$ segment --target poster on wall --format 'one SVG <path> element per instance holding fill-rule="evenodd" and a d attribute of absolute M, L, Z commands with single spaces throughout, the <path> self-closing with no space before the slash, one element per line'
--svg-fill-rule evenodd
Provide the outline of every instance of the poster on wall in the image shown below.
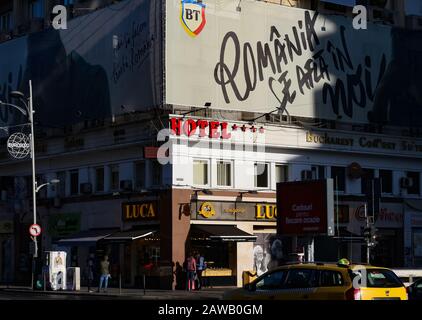
<path fill-rule="evenodd" d="M 166 103 L 187 106 L 203 106 L 205 102 L 211 102 L 211 108 L 261 112 L 273 112 L 277 110 L 292 116 L 338 120 L 357 123 L 386 122 L 396 125 L 422 125 L 422 96 L 416 93 L 422 89 L 422 80 L 418 75 L 422 69 L 421 41 L 415 41 L 422 33 L 404 35 L 388 26 L 369 23 L 366 30 L 353 29 L 352 19 L 338 15 L 324 15 L 317 12 L 260 1 L 204 0 L 166 0 Z M 412 57 L 412 63 L 405 55 Z"/>
<path fill-rule="evenodd" d="M 103 119 L 113 114 L 136 111 L 161 105 L 162 100 L 161 69 L 162 63 L 161 18 L 161 1 L 131 0 L 118 3 L 109 7 L 97 10 L 68 21 L 66 30 L 57 30 L 50 28 L 40 32 L 35 32 L 0 44 L 0 100 L 9 102 L 9 91 L 19 90 L 28 95 L 28 80 L 32 79 L 34 104 L 36 112 L 36 120 L 43 124 L 48 124 L 57 126 L 88 120 Z M 15 112 L 10 108 L 0 108 L 0 125 L 13 124 L 22 120 L 19 112 Z"/>
<path fill-rule="evenodd" d="M 257 274 L 258 277 L 267 271 L 278 266 L 278 263 L 282 261 L 285 257 L 284 249 L 282 240 L 276 236 L 275 232 L 273 233 L 256 233 L 257 239 L 254 243 L 253 252 L 253 269 Z"/>

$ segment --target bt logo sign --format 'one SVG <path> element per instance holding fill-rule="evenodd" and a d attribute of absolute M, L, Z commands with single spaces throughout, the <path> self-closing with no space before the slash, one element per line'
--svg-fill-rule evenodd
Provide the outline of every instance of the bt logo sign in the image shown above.
<path fill-rule="evenodd" d="M 190 36 L 195 37 L 202 31 L 205 26 L 206 22 L 206 17 L 205 13 L 206 5 L 202 1 L 192 0 L 182 0 L 181 3 L 180 18 L 182 25 L 185 30 Z"/>

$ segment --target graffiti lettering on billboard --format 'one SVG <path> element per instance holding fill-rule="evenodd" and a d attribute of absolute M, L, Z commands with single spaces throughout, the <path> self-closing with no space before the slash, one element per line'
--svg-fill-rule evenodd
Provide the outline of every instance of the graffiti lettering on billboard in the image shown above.
<path fill-rule="evenodd" d="M 229 104 L 232 100 L 229 89 L 238 101 L 245 101 L 257 87 L 258 82 L 267 81 L 270 90 L 279 103 L 278 109 L 284 110 L 289 104 L 293 104 L 298 95 L 305 95 L 319 83 L 323 84 L 322 95 L 324 104 L 331 103 L 331 107 L 334 114 L 339 115 L 342 107 L 343 114 L 353 119 L 354 107 L 366 108 L 368 101 L 374 102 L 376 88 L 380 82 L 386 70 L 387 62 L 386 57 L 383 53 L 376 72 L 370 55 L 364 56 L 364 63 L 356 65 L 351 57 L 346 36 L 346 27 L 340 25 L 340 45 L 336 45 L 331 41 L 327 41 L 323 46 L 316 29 L 318 13 L 311 14 L 308 10 L 304 12 L 304 20 L 297 21 L 297 26 L 291 27 L 293 38 L 287 34 L 283 35 L 275 26 L 270 26 L 270 43 L 257 42 L 255 46 L 249 42 L 245 42 L 242 46 L 236 33 L 232 31 L 226 33 L 222 41 L 219 60 L 214 69 L 214 79 L 221 89 L 225 102 Z M 288 66 L 295 63 L 295 58 L 300 57 L 305 54 L 311 57 L 302 65 L 295 65 L 296 74 L 292 74 Z M 228 64 L 228 59 L 233 56 L 235 62 Z M 263 71 L 269 72 L 270 76 L 266 79 Z M 336 75 L 336 82 L 332 83 L 333 75 Z M 243 74 L 239 72 L 243 66 Z"/>
<path fill-rule="evenodd" d="M 147 32 L 149 32 L 146 22 L 133 22 L 130 30 L 120 35 L 115 35 L 113 38 L 113 44 L 115 59 L 117 59 L 113 64 L 113 80 L 116 84 L 126 72 L 133 72 L 135 68 L 139 68 L 146 60 L 153 47 L 154 39 L 154 35 L 142 36 Z"/>

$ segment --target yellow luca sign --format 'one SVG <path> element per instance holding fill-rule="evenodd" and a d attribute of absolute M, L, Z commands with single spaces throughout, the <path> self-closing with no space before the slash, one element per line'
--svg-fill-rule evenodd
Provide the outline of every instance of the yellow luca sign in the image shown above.
<path fill-rule="evenodd" d="M 260 220 L 275 219 L 277 216 L 277 210 L 276 205 L 266 204 L 257 204 L 256 207 L 255 216 L 256 214 L 256 219 Z"/>
<path fill-rule="evenodd" d="M 123 220 L 126 221 L 144 220 L 151 219 L 157 219 L 157 210 L 155 202 L 142 202 L 140 203 L 123 203 L 122 206 Z"/>

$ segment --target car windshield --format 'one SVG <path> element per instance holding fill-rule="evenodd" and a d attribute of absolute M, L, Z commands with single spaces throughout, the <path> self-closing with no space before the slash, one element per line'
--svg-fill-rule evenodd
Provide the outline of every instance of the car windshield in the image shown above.
<path fill-rule="evenodd" d="M 366 284 L 364 280 L 360 285 L 363 287 L 372 288 L 396 288 L 404 286 L 400 279 L 393 272 L 389 270 L 383 269 L 364 269 L 360 270 L 352 270 L 352 278 L 354 282 L 362 278 L 364 273 L 366 273 Z"/>

